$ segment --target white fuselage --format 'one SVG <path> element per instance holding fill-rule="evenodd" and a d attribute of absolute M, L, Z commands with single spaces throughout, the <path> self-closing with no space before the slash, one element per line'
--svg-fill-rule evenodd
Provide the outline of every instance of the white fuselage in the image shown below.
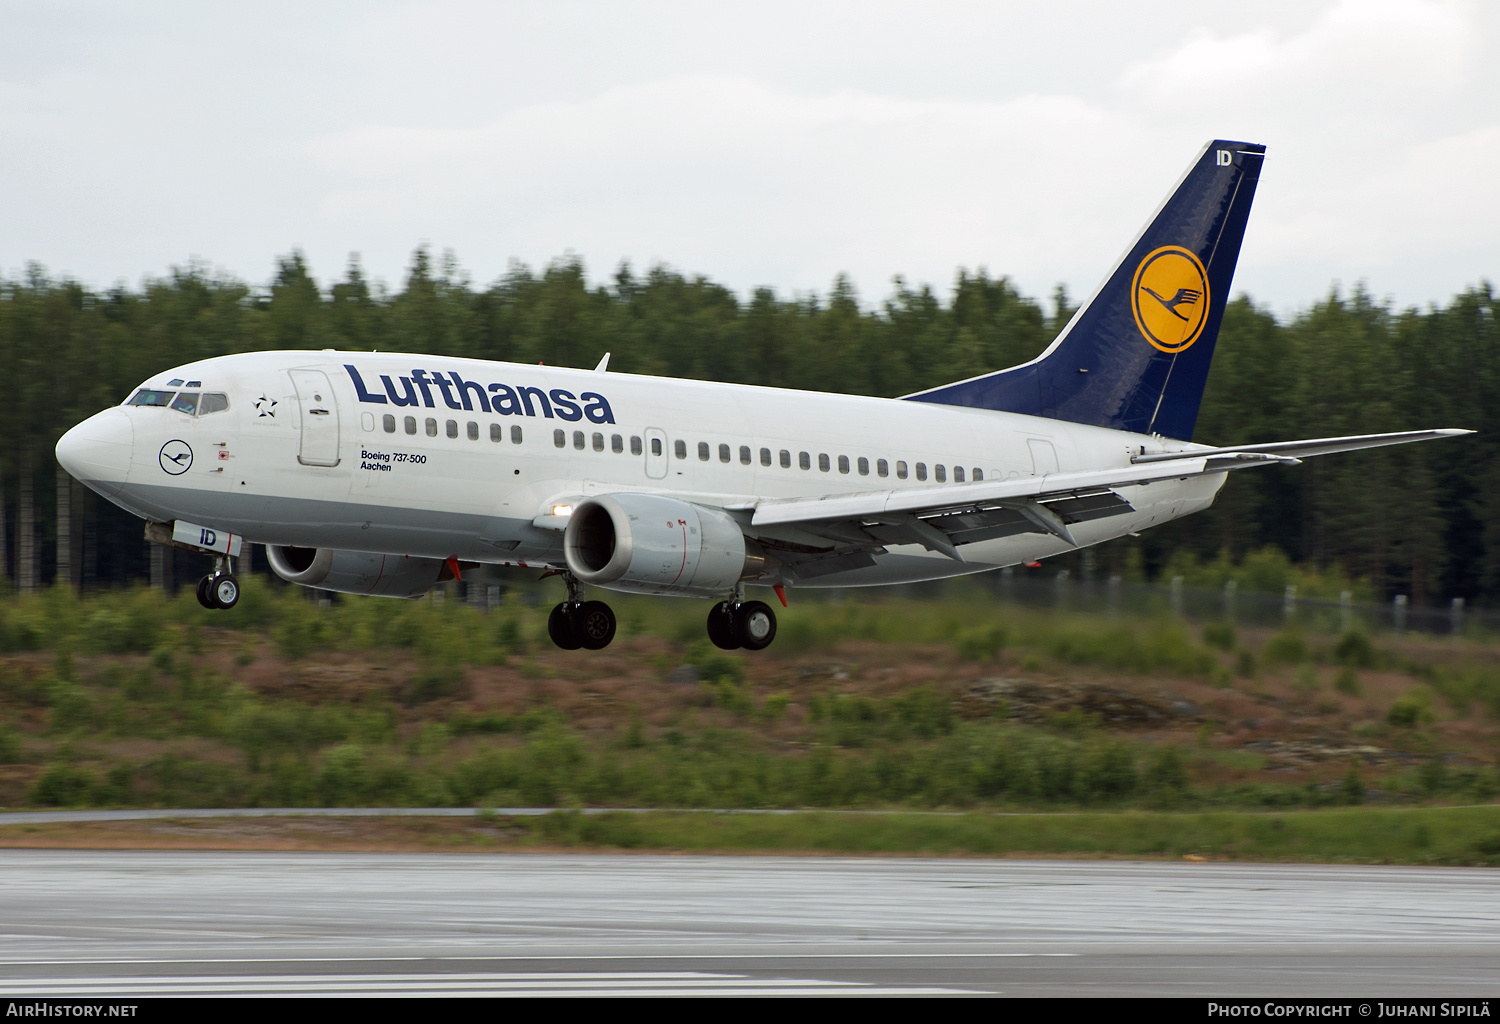
<path fill-rule="evenodd" d="M 66 467 L 92 488 L 144 519 L 199 523 L 260 543 L 427 556 L 498 564 L 563 565 L 559 512 L 588 496 L 637 490 L 713 507 L 744 508 L 762 500 L 913 488 L 1126 466 L 1134 454 L 1195 447 L 1154 437 L 1036 417 L 935 404 L 425 355 L 286 351 L 224 356 L 179 367 L 146 381 L 143 389 L 227 394 L 225 410 L 195 416 L 167 407 L 118 405 L 75 427 L 58 447 Z M 891 547 L 871 566 L 826 576 L 806 585 L 843 586 L 907 582 L 986 570 L 1072 550 L 1065 540 L 1040 531 L 965 545 L 962 562 L 914 544 Z M 1072 536 L 1082 547 L 1207 508 L 1225 477 L 1217 474 L 1118 489 L 1135 511 L 1075 525 Z"/>

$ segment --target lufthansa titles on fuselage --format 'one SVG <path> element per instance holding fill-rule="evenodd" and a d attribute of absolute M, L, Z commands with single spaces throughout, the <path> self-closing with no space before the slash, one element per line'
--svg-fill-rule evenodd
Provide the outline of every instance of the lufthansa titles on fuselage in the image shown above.
<path fill-rule="evenodd" d="M 433 371 L 416 368 L 410 371 L 410 376 L 380 374 L 382 389 L 370 390 L 354 364 L 344 364 L 361 403 L 407 407 L 436 408 L 434 389 L 448 409 L 506 415 L 540 416 L 574 422 L 586 418 L 595 424 L 614 424 L 615 420 L 609 401 L 597 392 L 586 392 L 576 395 L 566 389 L 492 383 L 485 385 L 464 379 L 457 371 Z"/>

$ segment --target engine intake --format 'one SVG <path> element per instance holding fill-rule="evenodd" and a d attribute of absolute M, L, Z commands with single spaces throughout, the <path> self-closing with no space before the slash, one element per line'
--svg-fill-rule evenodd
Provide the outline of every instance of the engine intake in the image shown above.
<path fill-rule="evenodd" d="M 569 569 L 581 581 L 615 590 L 651 594 L 722 596 L 742 581 L 756 579 L 770 568 L 766 554 L 753 539 L 746 538 L 738 523 L 723 511 L 651 494 L 621 493 L 588 498 L 575 507 L 564 533 L 564 556 Z"/>
<path fill-rule="evenodd" d="M 266 545 L 267 557 L 272 568 L 283 580 L 305 586 L 342 593 L 400 598 L 414 598 L 423 595 L 439 583 L 452 578 L 452 573 L 444 560 L 400 555 L 391 555 L 331 549 L 316 549 Z"/>

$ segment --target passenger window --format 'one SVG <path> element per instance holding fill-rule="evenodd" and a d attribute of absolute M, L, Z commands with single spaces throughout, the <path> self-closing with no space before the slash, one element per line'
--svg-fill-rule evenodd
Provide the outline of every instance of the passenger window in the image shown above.
<path fill-rule="evenodd" d="M 415 417 L 407 415 L 404 419 L 404 430 L 407 435 L 415 435 L 417 432 L 417 422 Z"/>
<path fill-rule="evenodd" d="M 779 463 L 782 468 L 791 468 L 791 456 L 789 450 L 781 450 L 779 454 Z"/>
<path fill-rule="evenodd" d="M 818 457 L 818 464 L 820 472 L 829 472 L 831 468 L 830 457 L 825 453 L 820 453 Z"/>
<path fill-rule="evenodd" d="M 632 455 L 639 455 L 643 454 L 643 444 L 640 436 L 632 436 L 630 439 L 630 451 Z"/>
<path fill-rule="evenodd" d="M 739 449 L 739 458 L 742 465 L 750 465 L 752 461 L 751 447 L 742 445 Z"/>
<path fill-rule="evenodd" d="M 498 423 L 491 423 L 489 431 L 490 441 L 497 443 L 502 442 L 504 433 L 503 426 Z"/>
<path fill-rule="evenodd" d="M 175 392 L 144 389 L 140 389 L 136 394 L 127 404 L 134 406 L 165 407 L 169 405 Z"/>
<path fill-rule="evenodd" d="M 456 421 L 451 419 L 446 421 L 446 433 L 448 438 L 458 438 L 458 425 Z"/>
<path fill-rule="evenodd" d="M 857 464 L 859 475 L 865 476 L 869 476 L 869 460 L 865 457 L 859 457 Z"/>
<path fill-rule="evenodd" d="M 984 474 L 983 470 L 979 468 L 975 468 L 972 472 L 972 479 L 977 482 L 984 480 Z"/>
<path fill-rule="evenodd" d="M 811 470 L 811 465 L 809 452 L 803 451 L 799 453 L 799 465 L 802 470 Z"/>
<path fill-rule="evenodd" d="M 899 479 L 907 479 L 908 475 L 908 467 L 906 462 L 902 460 L 898 460 L 896 463 L 896 474 Z"/>
<path fill-rule="evenodd" d="M 179 394 L 171 404 L 171 408 L 195 416 L 199 397 L 198 393 L 184 392 Z"/>
<path fill-rule="evenodd" d="M 685 459 L 687 456 L 686 445 L 685 441 L 679 439 L 674 442 L 674 451 L 676 459 Z"/>
<path fill-rule="evenodd" d="M 600 452 L 604 451 L 605 447 L 604 437 L 602 432 L 593 432 L 592 437 L 592 447 L 596 452 Z"/>
<path fill-rule="evenodd" d="M 435 438 L 438 434 L 438 427 L 436 419 L 428 417 L 425 421 L 425 431 L 427 436 Z"/>
<path fill-rule="evenodd" d="M 708 461 L 710 457 L 710 450 L 707 442 L 699 442 L 697 447 L 698 455 L 700 461 Z"/>
<path fill-rule="evenodd" d="M 925 481 L 927 478 L 927 467 L 925 463 L 917 462 L 915 465 L 915 476 L 918 481 Z"/>
<path fill-rule="evenodd" d="M 361 415 L 361 426 L 364 431 L 372 433 L 375 429 L 375 420 L 373 414 L 364 411 Z"/>
<path fill-rule="evenodd" d="M 838 458 L 838 469 L 841 474 L 846 474 L 850 472 L 850 461 L 848 457 L 844 455 L 840 455 Z"/>
<path fill-rule="evenodd" d="M 476 442 L 479 438 L 479 427 L 477 421 L 468 421 L 466 430 L 468 439 Z"/>
<path fill-rule="evenodd" d="M 511 427 L 510 435 L 512 443 L 517 444 L 521 444 L 523 439 L 523 433 L 522 429 L 518 424 Z"/>
<path fill-rule="evenodd" d="M 622 435 L 614 434 L 611 438 L 611 450 L 615 453 L 624 453 L 624 445 Z"/>
<path fill-rule="evenodd" d="M 963 467 L 955 465 L 953 473 L 954 482 L 961 483 L 965 481 L 965 471 Z"/>
<path fill-rule="evenodd" d="M 566 445 L 566 432 L 561 429 L 554 429 L 554 443 L 556 448 L 564 448 Z"/>
<path fill-rule="evenodd" d="M 730 462 L 731 458 L 730 446 L 722 443 L 718 447 L 719 459 L 722 463 L 726 463 Z"/>
<path fill-rule="evenodd" d="M 876 463 L 877 476 L 884 478 L 888 476 L 889 472 L 888 462 L 884 459 L 878 459 Z"/>
<path fill-rule="evenodd" d="M 760 448 L 760 464 L 765 467 L 768 467 L 772 465 L 772 457 L 770 449 L 766 448 Z"/>
<path fill-rule="evenodd" d="M 586 445 L 586 440 L 584 432 L 580 431 L 573 431 L 573 447 L 577 450 L 584 450 Z"/>
<path fill-rule="evenodd" d="M 199 416 L 211 414 L 227 410 L 229 403 L 227 395 L 222 393 L 204 393 L 201 398 L 198 412 Z"/>
<path fill-rule="evenodd" d="M 946 482 L 946 471 L 945 466 L 941 464 L 934 465 L 934 478 L 936 482 Z"/>
<path fill-rule="evenodd" d="M 382 423 L 384 431 L 388 433 L 394 433 L 396 430 L 396 419 L 394 415 L 390 414 L 384 414 L 382 418 Z"/>
<path fill-rule="evenodd" d="M 663 447 L 661 438 L 651 438 L 651 454 L 655 457 L 660 457 L 663 453 Z"/>

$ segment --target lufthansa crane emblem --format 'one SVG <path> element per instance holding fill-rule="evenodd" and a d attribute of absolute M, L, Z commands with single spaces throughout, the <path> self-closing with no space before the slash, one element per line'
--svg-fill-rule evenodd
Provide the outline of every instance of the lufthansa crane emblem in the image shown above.
<path fill-rule="evenodd" d="M 183 440 L 173 439 L 164 444 L 159 453 L 159 461 L 162 469 L 167 473 L 174 476 L 184 474 L 190 467 L 193 460 L 193 453 L 191 447 Z"/>
<path fill-rule="evenodd" d="M 1131 298 L 1132 309 L 1138 328 L 1149 343 L 1159 350 L 1168 353 L 1182 352 L 1200 337 L 1210 306 L 1210 296 L 1206 270 L 1195 254 L 1181 246 L 1166 246 L 1154 250 L 1143 259 L 1134 276 Z"/>

